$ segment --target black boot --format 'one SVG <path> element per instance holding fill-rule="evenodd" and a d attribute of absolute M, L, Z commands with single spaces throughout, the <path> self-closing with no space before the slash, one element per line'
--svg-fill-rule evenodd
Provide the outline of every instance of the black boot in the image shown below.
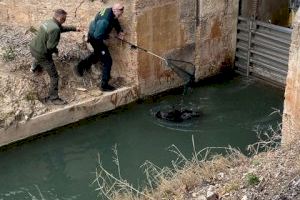
<path fill-rule="evenodd" d="M 43 71 L 41 66 L 38 64 L 34 62 L 31 64 L 30 71 L 30 72 L 36 75 L 42 72 Z"/>
<path fill-rule="evenodd" d="M 58 97 L 59 98 L 51 99 L 50 98 L 50 102 L 55 105 L 65 105 L 68 103 L 66 101 Z"/>
<path fill-rule="evenodd" d="M 84 73 L 84 68 L 81 63 L 78 63 L 78 64 L 74 66 L 73 70 L 75 75 L 79 77 L 82 77 Z"/>
<path fill-rule="evenodd" d="M 43 98 L 41 102 L 44 103 L 50 103 L 54 105 L 66 105 L 67 103 L 68 102 L 64 100 L 59 97 L 53 98 L 52 98 L 48 96 L 49 97 L 45 97 L 44 100 Z"/>
<path fill-rule="evenodd" d="M 101 86 L 101 90 L 104 91 L 114 91 L 116 88 L 112 86 L 107 83 L 102 83 Z"/>

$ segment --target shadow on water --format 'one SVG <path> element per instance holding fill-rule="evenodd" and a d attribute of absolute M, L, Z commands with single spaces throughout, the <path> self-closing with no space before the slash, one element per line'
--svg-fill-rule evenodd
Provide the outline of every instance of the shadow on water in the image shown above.
<path fill-rule="evenodd" d="M 255 80 L 234 76 L 224 80 L 214 79 L 200 82 L 183 96 L 182 89 L 173 90 L 157 96 L 141 100 L 113 111 L 81 121 L 72 125 L 49 132 L 47 136 L 33 138 L 28 142 L 19 143 L 11 147 L 6 147 L 0 151 L 0 200 L 43 199 L 49 200 L 56 199 L 63 200 L 76 199 L 85 200 L 96 199 L 95 185 L 90 185 L 95 177 L 95 169 L 97 165 L 98 152 L 104 165 L 109 171 L 116 172 L 117 168 L 112 161 L 112 147 L 117 143 L 122 176 L 135 184 L 143 183 L 143 176 L 140 167 L 147 159 L 160 166 L 166 166 L 176 157 L 165 149 L 174 144 L 189 158 L 192 152 L 192 135 L 194 136 L 196 147 L 199 150 L 208 146 L 217 147 L 230 145 L 244 150 L 248 144 L 256 142 L 256 135 L 254 131 L 258 128 L 263 129 L 270 125 L 276 125 L 281 122 L 281 115 L 269 115 L 276 109 L 282 111 L 283 101 L 283 91 L 261 83 Z M 177 123 L 157 119 L 154 114 L 158 110 L 173 106 L 183 106 L 201 111 L 200 117 Z"/>

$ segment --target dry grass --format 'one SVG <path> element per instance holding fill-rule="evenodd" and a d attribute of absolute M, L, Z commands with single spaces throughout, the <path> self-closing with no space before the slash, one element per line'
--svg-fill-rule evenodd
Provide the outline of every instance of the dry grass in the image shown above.
<path fill-rule="evenodd" d="M 173 144 L 168 150 L 176 155 L 177 159 L 172 162 L 170 167 L 161 168 L 147 160 L 142 167 L 147 179 L 147 184 L 143 189 L 135 188 L 122 178 L 119 169 L 119 178 L 114 177 L 101 166 L 101 162 L 99 160 L 100 169 L 96 171 L 97 176 L 95 180 L 100 195 L 112 200 L 150 200 L 154 199 L 169 200 L 193 200 L 206 198 L 207 193 L 212 187 L 214 192 L 223 200 L 242 199 L 270 199 L 274 200 L 291 199 L 300 199 L 300 192 L 299 188 L 300 182 L 300 141 L 283 148 L 280 147 L 281 133 L 281 124 L 275 129 L 270 127 L 267 132 L 258 132 L 259 141 L 247 148 L 253 156 L 247 157 L 238 150 L 231 147 L 216 147 L 206 148 L 200 151 L 196 151 L 193 137 L 192 140 L 194 152 L 190 160 Z M 114 150 L 115 155 L 114 162 L 119 168 L 116 146 Z M 214 152 L 224 150 L 226 153 L 221 155 Z"/>
<path fill-rule="evenodd" d="M 247 149 L 248 151 L 251 155 L 256 155 L 260 152 L 265 151 L 271 151 L 280 147 L 281 141 L 281 132 L 282 125 L 280 124 L 279 123 L 275 129 L 271 126 L 268 127 L 268 129 L 262 132 L 261 130 L 256 130 L 258 141 L 255 143 L 251 145 L 248 145 Z"/>
<path fill-rule="evenodd" d="M 249 158 L 245 156 L 238 150 L 228 147 L 218 147 L 206 148 L 200 151 L 195 151 L 195 146 L 193 141 L 194 152 L 191 159 L 187 159 L 176 146 L 170 146 L 169 151 L 177 155 L 177 159 L 172 162 L 170 167 L 160 168 L 154 164 L 148 161 L 142 166 L 148 182 L 147 186 L 143 190 L 135 189 L 124 180 L 118 179 L 123 183 L 116 181 L 110 185 L 109 190 L 104 191 L 108 199 L 136 200 L 141 199 L 159 199 L 178 200 L 182 199 L 189 200 L 193 200 L 206 195 L 210 186 L 214 186 L 214 190 L 223 200 L 241 199 L 245 197 L 249 199 L 271 199 L 278 200 L 283 198 L 290 199 L 300 198 L 296 183 L 300 183 L 300 158 L 299 154 L 300 148 L 300 144 L 296 143 L 285 148 L 279 148 L 280 142 L 280 132 L 269 127 L 268 132 L 258 133 L 259 141 L 248 148 L 256 155 Z M 227 151 L 225 155 L 215 154 L 216 150 L 221 150 Z M 118 165 L 117 160 L 115 156 L 114 161 Z M 264 153 L 257 153 L 262 150 Z M 116 188 L 117 184 L 119 188 Z"/>
<path fill-rule="evenodd" d="M 241 180 L 237 179 L 233 179 L 235 180 L 232 180 L 225 184 L 225 187 L 224 185 L 222 192 L 221 190 L 221 194 L 224 194 L 229 193 L 233 191 L 237 191 L 240 187 L 241 183 Z"/>
<path fill-rule="evenodd" d="M 206 148 L 197 152 L 193 141 L 194 152 L 191 159 L 187 159 L 177 147 L 173 144 L 169 149 L 169 151 L 177 155 L 177 159 L 171 162 L 171 167 L 160 168 L 150 161 L 146 161 L 142 166 L 147 179 L 147 184 L 142 191 L 136 188 L 135 188 L 125 180 L 122 177 L 120 173 L 120 165 L 117 153 L 117 147 L 113 148 L 114 155 L 113 160 L 114 164 L 118 167 L 118 176 L 116 177 L 105 169 L 102 165 L 100 157 L 99 158 L 99 164 L 96 170 L 96 178 L 94 182 L 97 186 L 97 191 L 99 191 L 99 195 L 104 196 L 108 199 L 118 200 L 119 199 L 126 200 L 149 199 L 185 199 L 185 196 L 191 191 L 202 184 L 212 183 L 219 179 L 220 173 L 227 173 L 232 168 L 244 162 L 246 158 L 240 151 L 231 147 L 216 147 Z M 213 154 L 214 150 L 223 150 L 227 152 L 225 156 Z M 234 183 L 233 186 L 227 188 L 235 188 Z"/>

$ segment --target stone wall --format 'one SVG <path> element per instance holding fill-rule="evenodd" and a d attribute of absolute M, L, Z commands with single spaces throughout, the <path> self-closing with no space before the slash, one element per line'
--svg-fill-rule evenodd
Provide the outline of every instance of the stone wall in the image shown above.
<path fill-rule="evenodd" d="M 199 24 L 196 30 L 197 35 L 196 38 L 196 58 L 195 62 L 198 67 L 196 71 L 196 77 L 198 80 L 206 77 L 214 75 L 220 72 L 224 68 L 232 66 L 235 54 L 237 25 L 238 7 L 238 0 L 221 1 L 219 0 L 200 0 L 199 9 Z"/>
<path fill-rule="evenodd" d="M 283 138 L 282 140 L 283 144 L 289 144 L 289 143 L 300 139 L 300 56 L 299 58 L 300 52 L 300 12 L 298 11 L 294 21 L 292 37 L 292 41 L 290 49 L 289 68 L 287 77 L 286 82 L 285 99 L 284 103 L 283 122 Z"/>

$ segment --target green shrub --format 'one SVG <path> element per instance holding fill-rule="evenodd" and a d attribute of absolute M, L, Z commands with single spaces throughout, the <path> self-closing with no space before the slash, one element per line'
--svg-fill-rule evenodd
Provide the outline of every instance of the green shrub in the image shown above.
<path fill-rule="evenodd" d="M 252 173 L 248 173 L 246 176 L 246 178 L 247 184 L 253 186 L 259 184 L 260 180 L 259 180 L 258 176 Z"/>

